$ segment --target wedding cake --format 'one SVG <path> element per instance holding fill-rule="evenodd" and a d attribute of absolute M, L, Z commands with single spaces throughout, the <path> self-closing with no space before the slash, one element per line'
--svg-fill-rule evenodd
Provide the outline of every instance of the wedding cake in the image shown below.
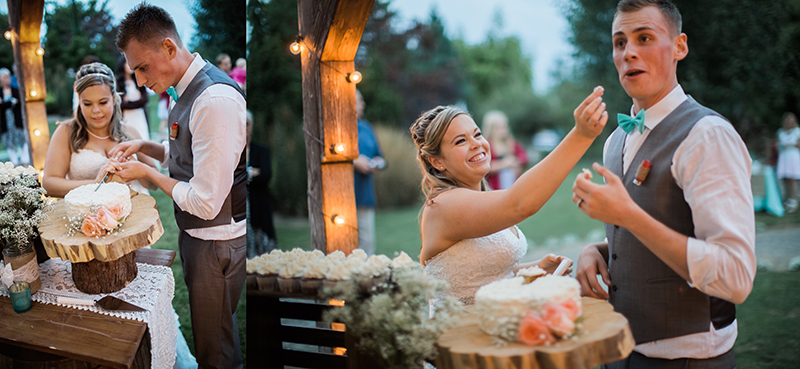
<path fill-rule="evenodd" d="M 545 275 L 528 284 L 522 276 L 496 281 L 480 288 L 475 295 L 475 308 L 479 318 L 479 326 L 486 333 L 490 335 L 497 344 L 503 344 L 514 341 L 520 341 L 531 345 L 552 343 L 557 338 L 567 338 L 573 333 L 576 319 L 580 316 L 581 310 L 580 284 L 574 279 L 567 276 Z M 534 343 L 525 336 L 534 328 L 538 330 L 533 333 Z"/>
<path fill-rule="evenodd" d="M 94 213 L 100 208 L 112 209 L 119 205 L 122 217 L 129 215 L 131 211 L 131 197 L 129 188 L 123 184 L 115 182 L 102 184 L 98 189 L 98 184 L 89 184 L 78 187 L 70 191 L 64 198 L 66 204 L 67 216 L 70 218 L 84 218 L 87 214 Z"/>

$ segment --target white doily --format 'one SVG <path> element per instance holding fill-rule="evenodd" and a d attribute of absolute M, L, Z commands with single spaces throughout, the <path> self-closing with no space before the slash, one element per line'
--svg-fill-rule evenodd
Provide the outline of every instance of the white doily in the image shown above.
<path fill-rule="evenodd" d="M 38 265 L 42 285 L 40 290 L 31 296 L 33 301 L 91 311 L 102 314 L 140 321 L 147 323 L 151 337 L 151 359 L 152 369 L 171 368 L 175 362 L 177 333 L 172 306 L 174 294 L 174 277 L 170 267 L 137 263 L 138 275 L 130 284 L 121 290 L 110 294 L 99 294 L 94 295 L 83 293 L 76 288 L 72 278 L 72 263 L 58 259 L 50 259 Z M 110 311 L 94 306 L 58 304 L 56 301 L 59 296 L 97 301 L 107 295 L 112 295 L 146 310 L 142 312 L 118 311 Z M 9 297 L 7 289 L 0 286 L 0 295 Z"/>

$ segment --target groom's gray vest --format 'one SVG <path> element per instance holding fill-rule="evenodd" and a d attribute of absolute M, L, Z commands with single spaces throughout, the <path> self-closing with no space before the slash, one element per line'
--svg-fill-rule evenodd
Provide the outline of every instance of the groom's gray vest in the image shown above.
<path fill-rule="evenodd" d="M 609 268 L 612 284 L 609 288 L 610 303 L 628 319 L 636 344 L 708 331 L 712 322 L 717 330 L 728 325 L 735 319 L 735 306 L 727 301 L 711 297 L 688 285 L 686 281 L 650 251 L 629 230 L 610 224 L 605 224 L 609 246 Z M 651 216 L 671 229 L 688 237 L 695 237 L 691 209 L 685 200 L 683 192 L 675 182 L 670 169 L 675 151 L 687 136 L 694 125 L 703 117 L 719 114 L 700 105 L 689 97 L 652 130 L 633 159 L 627 172 L 623 175 L 623 164 L 622 155 L 626 134 L 618 127 L 612 134 L 604 161 L 605 166 L 621 178 L 632 199 Z M 633 179 L 638 168 L 644 159 L 652 162 L 649 174 L 641 186 L 634 185 Z"/>
<path fill-rule="evenodd" d="M 195 100 L 205 89 L 215 84 L 226 84 L 232 86 L 244 97 L 244 94 L 236 83 L 221 70 L 206 61 L 206 65 L 200 70 L 177 101 L 169 114 L 169 123 L 177 122 L 178 126 L 177 139 L 169 139 L 170 151 L 169 171 L 171 177 L 180 181 L 188 181 L 195 175 L 193 167 L 192 136 L 189 127 L 191 110 Z M 212 220 L 205 220 L 181 210 L 178 206 L 174 205 L 176 222 L 181 230 L 203 228 L 227 224 L 231 224 L 231 218 L 237 222 L 246 219 L 246 195 L 245 190 L 247 174 L 246 169 L 246 154 L 243 146 L 239 161 L 233 175 L 234 179 L 232 186 L 227 194 L 216 194 L 219 196 L 226 195 L 226 199 L 219 213 Z"/>

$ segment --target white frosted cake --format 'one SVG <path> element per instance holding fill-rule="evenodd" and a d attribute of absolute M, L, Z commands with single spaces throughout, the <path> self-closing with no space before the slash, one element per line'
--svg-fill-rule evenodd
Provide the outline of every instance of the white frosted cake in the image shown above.
<path fill-rule="evenodd" d="M 66 212 L 69 219 L 83 219 L 87 214 L 96 212 L 100 208 L 113 209 L 116 205 L 122 209 L 121 218 L 130 214 L 132 208 L 130 190 L 126 185 L 115 182 L 110 182 L 102 185 L 97 189 L 98 184 L 89 184 L 78 187 L 70 191 L 64 198 L 66 208 Z"/>
<path fill-rule="evenodd" d="M 580 284 L 574 279 L 567 276 L 560 276 L 546 275 L 526 284 L 523 277 L 517 277 L 496 281 L 480 288 L 475 294 L 475 308 L 478 315 L 480 328 L 495 339 L 499 339 L 496 343 L 508 342 L 517 340 L 517 336 L 522 319 L 530 312 L 541 315 L 545 305 L 549 303 L 561 304 L 568 303 L 573 309 L 577 306 L 577 312 L 576 317 L 580 315 Z"/>

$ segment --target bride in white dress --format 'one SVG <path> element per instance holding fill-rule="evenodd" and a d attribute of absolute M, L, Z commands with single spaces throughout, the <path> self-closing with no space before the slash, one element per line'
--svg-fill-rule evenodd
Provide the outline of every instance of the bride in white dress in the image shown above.
<path fill-rule="evenodd" d="M 106 65 L 99 63 L 83 65 L 76 75 L 75 90 L 79 97 L 79 105 L 75 112 L 75 118 L 59 124 L 52 136 L 46 158 L 42 183 L 49 196 L 62 197 L 71 190 L 82 185 L 99 182 L 108 171 L 113 172 L 119 168 L 118 162 L 109 159 L 107 153 L 120 142 L 140 138 L 135 129 L 125 129 L 121 121 L 120 99 L 116 92 L 116 83 L 113 72 Z M 136 159 L 155 168 L 154 159 L 140 154 Z M 140 180 L 138 185 L 153 190 L 158 189 L 155 185 L 145 180 Z"/>
<path fill-rule="evenodd" d="M 422 248 L 420 257 L 425 273 L 446 281 L 450 286 L 448 293 L 466 304 L 473 304 L 475 292 L 482 286 L 500 279 L 512 277 L 515 270 L 536 265 L 552 273 L 564 257 L 550 254 L 535 262 L 520 265 L 527 249 L 526 239 L 516 224 L 536 213 L 553 194 L 605 126 L 608 116 L 602 98 L 603 88 L 598 86 L 574 112 L 575 126 L 558 146 L 544 159 L 526 172 L 508 190 L 488 191 L 484 179 L 490 168 L 490 146 L 467 111 L 451 106 L 440 106 L 425 113 L 411 126 L 411 133 L 418 149 L 418 159 L 423 171 L 422 188 L 427 199 L 421 211 L 420 222 Z"/>

